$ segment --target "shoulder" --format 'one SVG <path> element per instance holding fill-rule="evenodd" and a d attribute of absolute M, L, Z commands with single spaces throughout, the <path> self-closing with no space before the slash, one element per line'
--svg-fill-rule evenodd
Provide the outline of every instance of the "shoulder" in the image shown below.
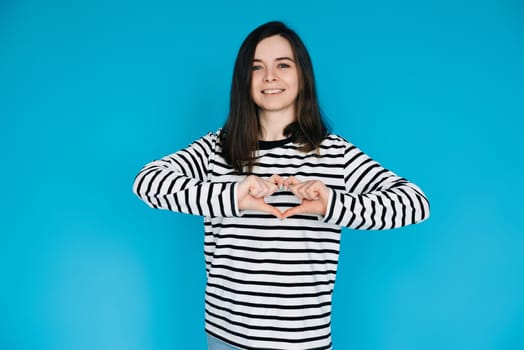
<path fill-rule="evenodd" d="M 202 136 L 198 139 L 193 142 L 195 143 L 204 143 L 215 146 L 218 141 L 219 141 L 220 137 L 220 129 L 219 129 L 215 131 L 210 131 L 206 134 Z"/>
<path fill-rule="evenodd" d="M 210 154 L 216 152 L 217 145 L 219 144 L 219 134 L 220 130 L 218 130 L 213 132 L 209 132 L 198 138 L 189 143 L 187 147 L 182 150 L 185 151 L 195 151 L 201 153 Z"/>
<path fill-rule="evenodd" d="M 330 133 L 330 134 L 326 135 L 322 142 L 321 143 L 320 147 L 323 148 L 335 148 L 346 149 L 354 147 L 354 145 L 353 144 L 343 137 L 339 135 Z"/>

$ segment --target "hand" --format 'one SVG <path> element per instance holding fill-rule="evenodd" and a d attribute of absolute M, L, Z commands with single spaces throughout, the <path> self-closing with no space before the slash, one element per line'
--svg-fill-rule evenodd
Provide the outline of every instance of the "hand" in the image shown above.
<path fill-rule="evenodd" d="M 275 174 L 266 180 L 263 179 L 254 175 L 249 175 L 238 184 L 237 192 L 238 204 L 238 208 L 241 210 L 256 210 L 272 214 L 281 219 L 282 219 L 282 213 L 276 208 L 268 204 L 264 201 L 264 197 L 270 196 L 283 185 L 284 181 L 280 176 Z"/>
<path fill-rule="evenodd" d="M 288 188 L 293 194 L 301 200 L 301 204 L 295 207 L 288 209 L 282 213 L 281 218 L 283 219 L 295 215 L 303 213 L 312 214 L 316 214 L 324 216 L 326 213 L 329 196 L 329 190 L 323 182 L 319 180 L 312 180 L 301 182 L 292 176 L 283 181 L 284 187 Z"/>

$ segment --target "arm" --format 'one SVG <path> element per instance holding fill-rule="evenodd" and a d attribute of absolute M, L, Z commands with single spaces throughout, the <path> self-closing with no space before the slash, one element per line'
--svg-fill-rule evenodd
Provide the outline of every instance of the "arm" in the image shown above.
<path fill-rule="evenodd" d="M 424 221 L 429 217 L 429 203 L 425 195 L 419 187 L 405 179 L 384 168 L 365 154 L 355 146 L 348 144 L 344 154 L 344 177 L 346 190 L 329 189 L 326 211 L 323 221 L 355 229 L 375 229 L 379 230 L 396 228 Z"/>
<path fill-rule="evenodd" d="M 150 207 L 184 213 L 205 216 L 238 216 L 236 192 L 237 183 L 232 182 L 210 182 L 206 180 L 210 156 L 213 155 L 215 145 L 217 141 L 217 135 L 211 133 L 194 142 L 186 148 L 168 156 L 145 165 L 136 177 L 133 186 L 134 193 Z"/>
<path fill-rule="evenodd" d="M 391 229 L 421 222 L 429 217 L 429 202 L 419 187 L 385 169 L 354 146 L 347 143 L 344 152 L 344 176 L 345 190 L 329 188 L 320 180 L 313 180 L 302 182 L 292 177 L 285 180 L 284 184 L 301 200 L 301 204 L 284 212 L 282 216 L 284 218 L 303 213 L 316 214 L 322 216 L 324 222 L 356 229 Z"/>
<path fill-rule="evenodd" d="M 209 167 L 209 160 L 213 154 L 217 138 L 216 134 L 208 134 L 181 151 L 148 164 L 139 172 L 134 181 L 133 190 L 136 195 L 152 208 L 163 209 L 190 214 L 215 217 L 223 217 L 240 216 L 242 210 L 256 210 L 270 213 L 277 217 L 282 217 L 279 210 L 265 203 L 263 198 L 272 194 L 278 189 L 283 180 L 277 174 L 266 180 L 251 175 L 246 177 L 241 182 L 210 182 L 206 180 Z"/>

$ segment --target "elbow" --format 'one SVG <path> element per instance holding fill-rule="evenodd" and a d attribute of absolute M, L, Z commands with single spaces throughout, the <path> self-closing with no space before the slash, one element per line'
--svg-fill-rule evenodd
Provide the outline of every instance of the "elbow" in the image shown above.
<path fill-rule="evenodd" d="M 135 178 L 132 185 L 132 192 L 141 199 L 142 199 L 142 195 L 141 194 L 142 188 L 141 184 L 142 180 L 141 173 L 139 173 Z"/>
<path fill-rule="evenodd" d="M 142 201 L 146 203 L 149 207 L 155 208 L 154 204 L 151 201 L 147 192 L 147 184 L 144 183 L 144 176 L 143 172 L 140 172 L 135 178 L 133 182 L 132 188 L 132 192 Z"/>
<path fill-rule="evenodd" d="M 430 204 L 428 198 L 423 194 L 418 194 L 418 198 L 420 205 L 419 214 L 416 221 L 413 223 L 419 223 L 427 220 L 430 216 Z"/>

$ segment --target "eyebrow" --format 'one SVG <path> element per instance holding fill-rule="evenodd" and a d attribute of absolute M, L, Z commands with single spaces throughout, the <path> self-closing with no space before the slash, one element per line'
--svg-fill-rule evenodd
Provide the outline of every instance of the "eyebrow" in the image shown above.
<path fill-rule="evenodd" d="M 295 61 L 291 58 L 286 56 L 283 57 L 278 57 L 274 60 L 278 61 L 285 60 L 289 60 L 293 62 Z M 254 58 L 253 61 L 256 62 L 262 62 L 262 60 L 260 59 Z"/>

